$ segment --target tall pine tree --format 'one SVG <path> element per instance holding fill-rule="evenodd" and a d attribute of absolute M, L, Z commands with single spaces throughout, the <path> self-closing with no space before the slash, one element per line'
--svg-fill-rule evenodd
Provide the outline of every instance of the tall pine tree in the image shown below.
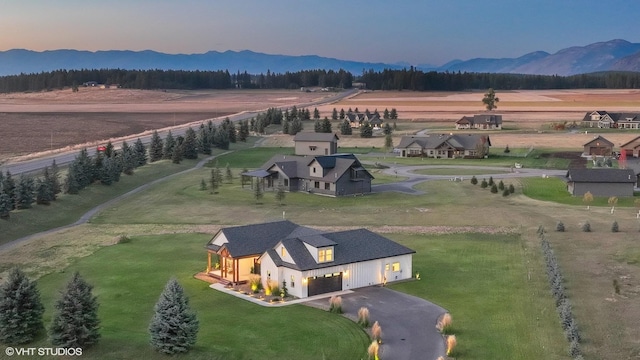
<path fill-rule="evenodd" d="M 172 159 L 173 155 L 173 150 L 176 144 L 175 140 L 170 130 L 165 138 L 163 149 L 163 159 Z"/>
<path fill-rule="evenodd" d="M 177 281 L 176 279 L 170 279 L 166 285 L 164 290 L 154 308 L 154 315 L 149 326 L 150 339 L 150 343 L 154 350 L 166 354 L 186 353 L 195 344 L 199 327 L 199 322 L 194 312 L 190 309 L 188 297 L 184 294 L 184 290 Z"/>
<path fill-rule="evenodd" d="M 151 139 L 149 151 L 149 162 L 153 162 L 161 160 L 163 156 L 163 142 L 158 133 L 157 130 L 154 130 Z"/>
<path fill-rule="evenodd" d="M 30 281 L 22 271 L 14 267 L 9 273 L 7 281 L 0 286 L 0 342 L 7 344 L 24 344 L 33 341 L 38 333 L 44 328 L 42 318 L 44 308 L 40 299 L 40 295 L 35 282 Z"/>
<path fill-rule="evenodd" d="M 135 155 L 136 163 L 135 167 L 139 167 L 145 165 L 147 162 L 147 152 L 146 148 L 142 142 L 140 138 L 138 138 L 134 145 L 134 153 Z"/>
<path fill-rule="evenodd" d="M 189 127 L 186 131 L 184 141 L 182 145 L 183 155 L 185 159 L 196 159 L 198 158 L 196 134 L 193 128 Z"/>
<path fill-rule="evenodd" d="M 82 348 L 97 343 L 100 337 L 99 329 L 100 322 L 97 315 L 98 305 L 97 299 L 92 293 L 92 286 L 89 284 L 76 272 L 61 294 L 61 296 L 55 304 L 55 313 L 49 331 L 49 335 L 52 345 L 67 348 Z"/>

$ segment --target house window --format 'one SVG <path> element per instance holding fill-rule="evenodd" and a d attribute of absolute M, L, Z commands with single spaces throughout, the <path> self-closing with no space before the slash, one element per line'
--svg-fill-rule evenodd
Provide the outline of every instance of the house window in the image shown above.
<path fill-rule="evenodd" d="M 319 181 L 315 181 L 314 183 L 314 187 L 317 189 L 321 188 L 320 187 L 320 183 Z"/>
<path fill-rule="evenodd" d="M 326 190 L 330 190 L 330 183 L 326 182 L 324 185 L 324 189 Z"/>
<path fill-rule="evenodd" d="M 390 266 L 387 262 L 387 264 L 385 264 L 385 271 L 389 271 L 390 270 Z"/>
<path fill-rule="evenodd" d="M 295 280 L 294 275 L 291 275 L 291 279 L 290 282 L 291 288 L 294 288 L 295 286 Z"/>
<path fill-rule="evenodd" d="M 332 252 L 333 252 L 331 248 L 326 248 L 328 249 L 320 249 L 318 253 L 318 262 L 320 263 L 333 261 L 333 257 Z"/>
<path fill-rule="evenodd" d="M 286 250 L 284 246 L 282 246 L 281 249 L 281 257 L 285 258 L 284 257 L 286 256 Z"/>
<path fill-rule="evenodd" d="M 392 269 L 395 273 L 396 272 L 400 271 L 400 263 L 398 262 L 394 262 L 392 265 Z"/>
<path fill-rule="evenodd" d="M 314 166 L 312 169 L 313 174 L 314 173 L 316 173 L 316 169 Z"/>
<path fill-rule="evenodd" d="M 311 151 L 315 151 L 317 148 L 317 146 L 309 146 L 309 148 Z"/>
<path fill-rule="evenodd" d="M 284 182 L 284 186 L 287 187 L 289 186 L 289 179 L 286 179 L 285 177 Z"/>

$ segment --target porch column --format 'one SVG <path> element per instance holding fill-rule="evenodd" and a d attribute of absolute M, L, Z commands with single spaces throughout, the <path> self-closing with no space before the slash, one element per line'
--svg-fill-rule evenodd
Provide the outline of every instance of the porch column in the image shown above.
<path fill-rule="evenodd" d="M 208 251 L 207 253 L 208 257 L 207 268 L 207 272 L 208 274 L 211 270 L 211 260 L 212 262 L 211 256 L 211 252 Z"/>
<path fill-rule="evenodd" d="M 233 280 L 235 283 L 239 282 L 239 264 L 238 260 L 234 258 L 233 261 L 233 270 L 234 268 Z"/>

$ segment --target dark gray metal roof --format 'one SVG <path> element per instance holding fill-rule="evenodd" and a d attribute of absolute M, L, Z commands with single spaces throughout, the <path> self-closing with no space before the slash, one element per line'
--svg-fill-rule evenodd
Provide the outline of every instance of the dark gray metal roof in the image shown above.
<path fill-rule="evenodd" d="M 457 149 L 474 150 L 477 144 L 487 141 L 491 145 L 489 137 L 490 136 L 477 134 L 456 134 L 452 135 L 442 134 L 431 134 L 424 136 L 403 136 L 397 148 L 406 148 L 414 143 L 418 144 L 422 149 L 436 149 L 440 147 L 444 144 L 446 144 Z"/>
<path fill-rule="evenodd" d="M 335 141 L 339 140 L 336 134 L 332 133 L 327 133 L 305 132 L 298 132 L 294 137 L 294 142 L 301 141 Z"/>
<path fill-rule="evenodd" d="M 336 245 L 337 244 L 333 241 L 320 234 L 318 235 L 304 236 L 299 239 L 303 241 L 303 242 L 317 248 L 319 247 L 323 247 Z"/>
<path fill-rule="evenodd" d="M 246 176 L 257 177 L 262 178 L 267 177 L 271 175 L 271 173 L 265 170 L 260 169 L 256 170 L 250 171 L 240 174 Z"/>
<path fill-rule="evenodd" d="M 287 239 L 282 242 L 295 264 L 284 262 L 274 250 L 268 252 L 276 264 L 302 271 L 360 262 L 415 253 L 415 251 L 397 243 L 387 238 L 365 229 L 358 229 L 338 232 L 326 233 L 321 235 L 334 243 L 334 260 L 329 262 L 321 263 L 317 263 L 304 245 L 306 238 L 291 238 Z"/>
<path fill-rule="evenodd" d="M 569 169 L 566 176 L 569 182 L 592 183 L 635 183 L 637 180 L 636 176 L 633 170 L 629 169 L 593 168 L 595 169 Z"/>

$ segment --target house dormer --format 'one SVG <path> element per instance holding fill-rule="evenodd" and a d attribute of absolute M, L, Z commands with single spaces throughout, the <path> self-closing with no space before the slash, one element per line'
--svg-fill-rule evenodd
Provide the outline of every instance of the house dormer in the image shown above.
<path fill-rule="evenodd" d="M 280 259 L 285 262 L 295 264 L 295 262 L 292 257 L 286 246 L 281 242 L 276 245 L 275 250 Z"/>
<path fill-rule="evenodd" d="M 312 235 L 300 239 L 309 253 L 318 264 L 325 263 L 329 263 L 335 261 L 335 242 L 321 235 Z"/>

